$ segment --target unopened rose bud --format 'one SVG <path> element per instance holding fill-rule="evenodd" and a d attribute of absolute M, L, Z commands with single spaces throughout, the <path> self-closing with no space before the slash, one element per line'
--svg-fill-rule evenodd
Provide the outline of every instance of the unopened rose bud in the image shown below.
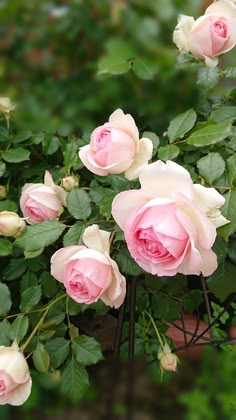
<path fill-rule="evenodd" d="M 78 179 L 78 178 L 72 175 L 70 176 L 64 177 L 62 180 L 62 186 L 66 191 L 70 192 L 74 187 L 78 187 L 79 184 Z"/>
<path fill-rule="evenodd" d="M 17 213 L 7 211 L 4 211 L 0 212 L 0 235 L 5 236 L 11 236 L 18 237 L 24 229 L 26 225 L 23 219 L 19 217 Z"/>
<path fill-rule="evenodd" d="M 10 98 L 6 97 L 0 97 L 0 112 L 8 114 L 15 109 L 15 105 L 11 102 Z"/>
<path fill-rule="evenodd" d="M 0 200 L 5 199 L 7 195 L 7 192 L 5 187 L 1 185 L 0 186 Z"/>
<path fill-rule="evenodd" d="M 160 364 L 161 368 L 167 371 L 174 371 L 175 373 L 177 366 L 178 362 L 178 358 L 175 354 L 171 353 L 162 353 L 160 356 Z"/>

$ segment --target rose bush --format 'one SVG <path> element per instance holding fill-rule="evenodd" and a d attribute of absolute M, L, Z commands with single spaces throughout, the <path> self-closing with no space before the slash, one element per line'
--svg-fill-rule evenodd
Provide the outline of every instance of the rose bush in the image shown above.
<path fill-rule="evenodd" d="M 136 125 L 131 115 L 123 113 L 122 109 L 116 109 L 109 118 L 110 121 L 92 131 L 90 144 L 82 147 L 79 152 L 79 156 L 85 166 L 92 172 L 103 177 L 109 174 L 118 174 L 125 171 L 125 176 L 129 179 L 133 179 L 137 178 L 140 168 L 150 160 L 153 148 L 151 140 L 146 138 L 139 139 L 139 133 Z"/>
<path fill-rule="evenodd" d="M 186 53 L 190 52 L 195 56 L 205 61 L 206 65 L 209 67 L 213 67 L 217 66 L 218 62 L 217 56 L 230 50 L 236 45 L 236 25 L 235 21 L 236 17 L 236 5 L 230 0 L 219 0 L 208 7 L 205 12 L 204 16 L 199 17 L 196 21 L 190 16 L 181 15 L 173 35 L 173 41 L 175 42 L 181 53 Z"/>
<path fill-rule="evenodd" d="M 127 104 L 126 108 L 135 115 L 135 119 L 121 110 L 126 100 L 114 96 L 114 110 L 107 123 L 93 130 L 89 145 L 86 137 L 107 111 L 99 97 L 95 112 L 85 119 L 85 114 L 75 113 L 79 123 L 74 131 L 67 128 L 67 120 L 54 133 L 40 121 L 41 131 L 19 129 L 16 111 L 13 121 L 9 119 L 11 112 L 3 113 L 0 128 L 0 168 L 1 184 L 0 219 L 1 232 L 0 243 L 1 269 L 0 296 L 0 343 L 4 350 L 0 381 L 3 403 L 12 403 L 13 388 L 16 396 L 22 385 L 30 393 L 30 381 L 26 364 L 24 380 L 12 375 L 6 362 L 10 344 L 16 339 L 20 347 L 13 355 L 22 358 L 25 353 L 36 384 L 44 382 L 61 395 L 75 402 L 86 396 L 89 388 L 88 366 L 99 362 L 105 354 L 122 353 L 122 357 L 142 356 L 150 364 L 155 363 L 154 376 L 164 370 L 175 371 L 178 359 L 175 354 L 179 345 L 195 350 L 211 343 L 225 350 L 230 339 L 227 335 L 236 313 L 233 301 L 235 292 L 235 241 L 236 223 L 235 92 L 220 96 L 225 84 L 216 93 L 212 90 L 221 77 L 234 78 L 235 68 L 206 69 L 202 61 L 191 63 L 192 57 L 178 57 L 178 66 L 174 67 L 173 45 L 167 58 L 169 69 L 175 80 L 194 78 L 197 71 L 194 106 L 171 119 L 176 102 L 182 111 L 185 103 L 169 101 L 168 113 L 156 114 L 162 100 L 159 96 L 150 103 L 143 94 L 149 83 L 145 78 L 154 78 L 156 69 L 138 53 L 142 50 L 124 52 L 117 63 L 116 49 L 111 57 L 103 56 L 98 66 L 100 72 L 115 74 L 124 67 L 144 76 L 142 91 L 137 89 L 134 102 L 140 101 L 140 108 Z M 233 44 L 234 31 L 231 22 L 235 7 L 230 0 L 220 1 L 207 10 L 204 19 L 198 21 L 194 37 L 209 49 L 199 58 L 210 60 Z M 189 52 L 190 33 L 195 24 L 192 17 L 184 17 L 177 37 L 185 53 Z M 144 40 L 150 48 L 150 35 L 156 44 L 157 27 L 144 20 L 141 33 L 146 26 L 153 28 Z M 184 319 L 186 312 L 191 313 L 199 328 Z M 165 85 L 157 84 L 160 90 L 169 84 L 169 71 L 165 72 Z M 86 113 L 95 95 L 87 95 Z M 205 324 L 207 329 L 204 335 L 208 340 L 200 341 Z M 111 48 L 125 46 L 115 40 Z M 176 91 L 170 83 L 169 98 Z M 64 115 L 73 115 L 73 109 L 69 107 Z M 109 339 L 102 328 L 108 324 Z M 173 329 L 174 324 L 181 332 L 180 338 Z M 121 92 L 118 77 L 115 92 Z M 40 391 L 36 405 L 40 406 L 42 399 Z M 158 49 L 159 66 L 163 65 Z M 157 86 L 155 78 L 150 86 Z M 193 95 L 185 89 L 192 101 Z M 124 89 L 126 98 L 130 90 Z M 202 100 L 195 106 L 198 96 Z M 133 84 L 131 71 L 128 77 Z"/>
<path fill-rule="evenodd" d="M 29 396 L 31 391 L 32 381 L 30 375 L 28 366 L 26 361 L 23 355 L 20 351 L 16 343 L 13 343 L 11 347 L 0 346 L 0 405 L 6 404 L 10 404 L 16 406 L 23 404 L 27 400 Z"/>
<path fill-rule="evenodd" d="M 118 224 L 124 232 L 128 248 L 135 261 L 145 270 L 154 275 L 165 276 L 173 276 L 178 273 L 203 275 L 208 276 L 217 269 L 217 259 L 215 254 L 211 249 L 216 237 L 216 228 L 229 222 L 218 212 L 214 218 L 207 216 L 224 205 L 224 198 L 214 189 L 207 189 L 201 185 L 193 184 L 190 175 L 185 169 L 170 160 L 165 163 L 158 161 L 145 167 L 140 174 L 141 189 L 122 192 L 115 197 L 112 206 L 112 214 Z"/>

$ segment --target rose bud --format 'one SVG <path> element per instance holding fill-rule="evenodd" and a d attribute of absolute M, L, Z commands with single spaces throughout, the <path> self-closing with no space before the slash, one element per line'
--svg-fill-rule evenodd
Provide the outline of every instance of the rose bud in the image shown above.
<path fill-rule="evenodd" d="M 16 237 L 19 236 L 24 229 L 26 225 L 24 220 L 21 218 L 16 213 L 7 211 L 3 211 L 1 212 L 0 213 L 0 235 L 5 236 L 12 236 Z"/>
<path fill-rule="evenodd" d="M 70 192 L 74 187 L 78 187 L 79 183 L 78 178 L 72 175 L 70 176 L 64 177 L 61 184 L 64 189 L 68 192 Z"/>

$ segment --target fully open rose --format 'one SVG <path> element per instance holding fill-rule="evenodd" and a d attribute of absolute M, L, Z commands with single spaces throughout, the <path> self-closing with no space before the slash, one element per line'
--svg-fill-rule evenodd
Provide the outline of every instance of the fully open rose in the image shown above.
<path fill-rule="evenodd" d="M 83 246 L 71 246 L 59 249 L 51 258 L 51 274 L 59 281 L 63 283 L 69 296 L 77 302 L 88 304 L 95 302 L 100 298 L 106 305 L 111 306 L 118 307 L 123 303 L 126 291 L 126 284 L 125 279 L 121 274 L 115 261 L 110 258 L 109 253 L 109 239 L 110 233 L 99 229 L 97 225 L 92 225 L 85 230 L 83 237 L 83 241 L 89 247 Z"/>
<path fill-rule="evenodd" d="M 236 45 L 236 7 L 231 0 L 219 0 L 208 7 L 204 15 L 200 17 L 195 21 L 192 17 L 183 15 L 179 16 L 179 22 L 174 31 L 173 40 L 182 53 L 190 52 L 197 57 L 204 60 L 207 66 L 214 67 L 218 64 L 217 56 L 230 50 Z"/>
<path fill-rule="evenodd" d="M 158 161 L 145 167 L 140 175 L 141 189 L 122 192 L 117 195 L 113 201 L 112 210 L 113 217 L 124 232 L 130 254 L 141 267 L 146 271 L 158 276 L 173 276 L 178 273 L 198 275 L 202 272 L 207 277 L 217 269 L 217 259 L 215 254 L 211 249 L 216 237 L 216 227 L 223 225 L 228 222 L 221 214 L 219 210 L 225 200 L 214 188 L 206 188 L 201 185 L 193 184 L 190 175 L 186 169 L 171 161 L 164 162 Z"/>
<path fill-rule="evenodd" d="M 151 140 L 145 138 L 139 139 L 139 133 L 136 125 L 131 115 L 123 113 L 122 109 L 118 109 L 109 117 L 109 121 L 103 125 L 98 127 L 92 132 L 91 137 L 90 144 L 85 146 L 80 149 L 79 156 L 84 165 L 92 172 L 103 177 L 109 174 L 117 174 L 126 171 L 125 176 L 129 179 L 137 178 L 140 168 L 151 158 L 153 148 Z"/>
<path fill-rule="evenodd" d="M 16 406 L 23 404 L 28 398 L 30 394 L 31 390 L 32 382 L 30 375 L 28 366 L 26 361 L 23 355 L 15 342 L 11 347 L 0 346 L 0 405 L 9 404 Z"/>

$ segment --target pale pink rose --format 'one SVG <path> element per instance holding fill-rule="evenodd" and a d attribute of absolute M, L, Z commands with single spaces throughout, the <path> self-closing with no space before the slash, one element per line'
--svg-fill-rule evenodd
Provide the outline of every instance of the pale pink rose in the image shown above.
<path fill-rule="evenodd" d="M 20 351 L 15 342 L 11 347 L 0 346 L 0 405 L 10 404 L 16 406 L 23 404 L 28 398 L 30 394 L 31 390 L 32 383 L 27 363 L 23 355 Z"/>
<path fill-rule="evenodd" d="M 117 174 L 129 170 L 127 177 L 129 179 L 133 179 L 138 176 L 138 168 L 149 162 L 147 161 L 151 158 L 153 149 L 151 140 L 144 138 L 139 141 L 139 133 L 136 125 L 131 115 L 129 114 L 124 114 L 121 109 L 117 109 L 109 118 L 109 121 L 103 125 L 96 128 L 91 135 L 90 144 L 82 147 L 79 152 L 79 156 L 84 165 L 92 172 L 103 177 L 109 174 Z"/>
<path fill-rule="evenodd" d="M 98 225 L 93 225 L 86 229 L 83 237 L 84 243 L 92 245 L 95 249 L 75 245 L 60 249 L 54 253 L 51 259 L 51 274 L 59 281 L 63 283 L 69 296 L 78 303 L 82 303 L 89 304 L 95 302 L 100 299 L 107 305 L 117 308 L 123 303 L 126 291 L 126 284 L 125 279 L 120 273 L 116 263 L 109 257 L 109 233 L 105 231 L 99 230 Z"/>
<path fill-rule="evenodd" d="M 236 7 L 235 2 L 228 0 L 220 0 L 213 3 L 206 9 L 205 14 L 197 19 L 195 22 L 191 16 L 180 15 L 178 22 L 173 34 L 173 40 L 179 49 L 181 53 L 186 53 L 190 52 L 197 57 L 205 61 L 205 64 L 209 67 L 213 67 L 217 66 L 218 62 L 217 56 L 230 50 L 236 45 Z"/>
<path fill-rule="evenodd" d="M 55 185 L 53 181 L 50 173 L 46 171 L 44 180 L 44 184 L 42 183 L 31 184 L 27 184 L 23 187 L 22 192 L 20 199 L 20 207 L 23 214 L 26 219 L 27 223 L 31 224 L 35 224 L 44 221 L 57 219 L 63 211 L 63 207 L 62 205 L 66 206 L 66 193 L 63 188 Z"/>
<path fill-rule="evenodd" d="M 144 270 L 158 276 L 173 276 L 178 273 L 198 275 L 202 272 L 207 277 L 217 269 L 217 259 L 215 254 L 211 249 L 216 237 L 216 227 L 229 223 L 221 214 L 219 209 L 224 203 L 224 198 L 213 188 L 206 188 L 202 186 L 193 184 L 189 173 L 182 166 L 170 161 L 164 162 L 158 161 L 144 168 L 140 175 L 141 189 L 125 191 L 118 194 L 113 201 L 112 208 L 113 217 L 124 232 L 130 254 Z"/>
<path fill-rule="evenodd" d="M 215 67 L 219 61 L 215 57 L 232 49 L 236 43 L 236 20 L 226 13 L 222 12 L 219 16 L 215 14 L 207 14 L 196 20 L 189 35 L 189 48 L 192 54 L 201 59 L 204 59 L 206 63 L 209 67 Z"/>

